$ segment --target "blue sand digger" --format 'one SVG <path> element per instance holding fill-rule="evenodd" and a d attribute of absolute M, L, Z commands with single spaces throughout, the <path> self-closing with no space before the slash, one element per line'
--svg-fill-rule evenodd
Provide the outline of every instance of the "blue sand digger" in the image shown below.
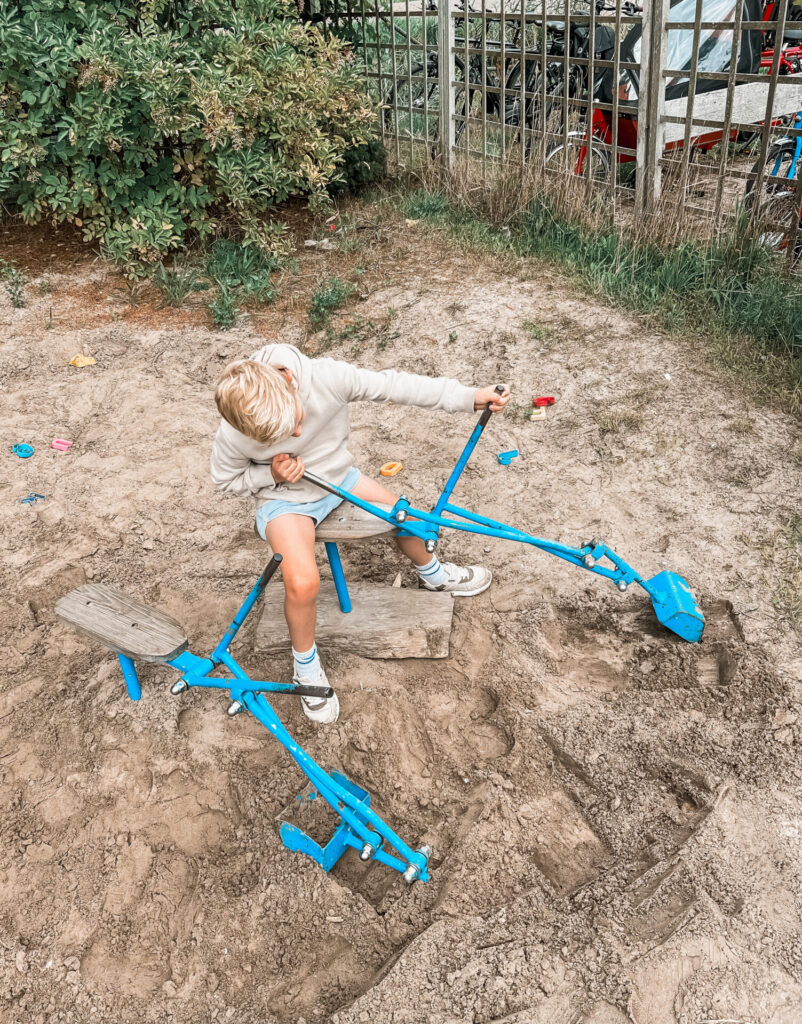
<path fill-rule="evenodd" d="M 431 847 L 424 845 L 413 851 L 370 806 L 370 795 L 340 772 L 327 773 L 291 736 L 268 701 L 265 694 L 330 697 L 332 688 L 252 680 L 229 652 L 231 644 L 281 562 L 281 554 L 274 555 L 208 659 L 190 653 L 184 631 L 176 621 L 159 610 L 146 605 L 113 586 L 91 583 L 73 590 L 56 603 L 57 618 L 105 645 L 117 654 L 129 696 L 138 701 L 142 694 L 134 660 L 167 664 L 181 674 L 170 690 L 176 696 L 194 687 L 227 691 L 229 696 L 228 715 L 232 718 L 246 709 L 282 744 L 310 781 L 312 788 L 297 798 L 301 803 L 321 797 L 340 819 L 332 838 L 323 847 L 291 822 L 282 823 L 279 834 L 286 848 L 307 854 L 328 873 L 349 846 L 357 850 L 362 861 L 376 860 L 401 873 L 406 882 L 427 881 Z M 227 670 L 231 675 L 212 675 L 218 670 Z"/>
<path fill-rule="evenodd" d="M 658 622 L 688 642 L 699 642 L 704 628 L 704 617 L 686 580 L 675 572 L 664 571 L 646 580 L 603 542 L 592 540 L 578 548 L 543 539 L 450 503 L 450 497 L 492 414 L 488 406 L 482 414 L 433 508 L 428 512 L 412 507 L 406 497 L 402 497 L 388 510 L 367 501 L 308 472 L 303 475 L 305 479 L 321 488 L 346 500 L 398 529 L 398 534 L 418 537 L 424 541 L 428 552 L 434 552 L 441 527 L 528 544 L 612 581 L 621 592 L 634 581 L 650 596 Z M 348 596 L 340 561 L 328 550 L 338 595 Z M 504 388 L 498 385 L 496 391 L 503 395 Z M 604 558 L 610 565 L 601 564 Z"/>
<path fill-rule="evenodd" d="M 281 555 L 275 553 L 208 659 L 188 651 L 188 640 L 180 624 L 164 613 L 141 602 L 116 587 L 97 583 L 85 584 L 58 600 L 55 611 L 60 620 L 105 645 L 117 655 L 129 696 L 136 701 L 142 696 L 135 661 L 167 664 L 181 675 L 170 689 L 175 696 L 194 688 L 221 690 L 229 694 L 228 716 L 249 711 L 284 747 L 312 784 L 298 799 L 301 804 L 322 797 L 340 820 L 331 839 L 323 846 L 290 822 L 281 823 L 280 836 L 286 848 L 308 855 L 328 873 L 349 847 L 357 850 L 362 861 L 377 861 L 399 872 L 407 883 L 428 880 L 432 848 L 426 844 L 413 849 L 370 807 L 370 794 L 338 771 L 327 772 L 292 738 L 267 699 L 267 694 L 330 697 L 331 688 L 252 680 L 231 654 L 231 644 L 281 563 Z M 530 544 L 613 581 L 621 591 L 635 581 L 650 595 L 659 621 L 684 639 L 698 642 L 703 628 L 703 617 L 684 578 L 666 570 L 646 581 L 603 543 L 593 541 L 576 549 L 539 538 L 450 504 L 450 496 L 492 413 L 485 409 L 432 511 L 415 510 L 403 496 L 388 512 L 308 473 L 305 478 L 411 535 L 421 537 L 432 552 L 443 527 Z M 330 552 L 332 568 L 341 601 L 348 596 L 341 564 Z M 599 564 L 605 558 L 611 566 Z"/>

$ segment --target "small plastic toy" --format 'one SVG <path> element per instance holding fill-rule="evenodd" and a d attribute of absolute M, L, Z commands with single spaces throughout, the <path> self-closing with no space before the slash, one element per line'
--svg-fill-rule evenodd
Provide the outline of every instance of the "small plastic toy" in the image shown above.
<path fill-rule="evenodd" d="M 30 492 L 28 497 L 21 499 L 22 504 L 30 505 L 35 503 L 39 500 L 46 500 L 46 495 L 40 494 L 34 492 Z"/>
<path fill-rule="evenodd" d="M 518 457 L 519 452 L 517 449 L 498 453 L 497 457 L 498 463 L 505 466 L 509 466 L 514 458 Z"/>
<path fill-rule="evenodd" d="M 386 477 L 394 477 L 404 468 L 402 463 L 393 461 L 385 464 L 380 468 L 380 475 Z"/>
<path fill-rule="evenodd" d="M 533 407 L 538 408 L 554 405 L 556 399 L 552 396 L 538 396 L 533 399 Z"/>
<path fill-rule="evenodd" d="M 73 442 L 68 440 L 58 438 L 54 438 L 51 444 L 51 448 L 61 451 L 68 451 L 73 444 Z"/>
<path fill-rule="evenodd" d="M 69 362 L 70 365 L 80 368 L 96 364 L 95 358 L 81 353 L 76 353 Z"/>
<path fill-rule="evenodd" d="M 30 458 L 34 453 L 34 449 L 33 445 L 26 443 L 17 443 L 12 446 L 12 452 L 20 458 L 25 459 Z"/>

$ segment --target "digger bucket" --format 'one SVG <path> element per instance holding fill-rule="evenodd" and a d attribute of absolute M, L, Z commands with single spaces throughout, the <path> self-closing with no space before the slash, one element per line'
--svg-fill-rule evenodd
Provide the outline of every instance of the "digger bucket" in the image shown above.
<path fill-rule="evenodd" d="M 704 626 L 704 617 L 686 580 L 676 573 L 669 571 L 664 571 L 643 582 L 644 589 L 650 594 L 658 621 L 667 628 L 688 642 L 698 642 L 701 638 Z"/>

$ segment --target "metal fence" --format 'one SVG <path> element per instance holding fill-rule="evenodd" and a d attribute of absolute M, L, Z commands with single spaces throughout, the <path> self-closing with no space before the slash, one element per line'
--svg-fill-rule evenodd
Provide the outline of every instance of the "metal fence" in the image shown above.
<path fill-rule="evenodd" d="M 484 173 L 497 161 L 532 163 L 557 174 L 582 177 L 590 190 L 605 193 L 612 205 L 647 213 L 668 201 L 716 226 L 744 210 L 777 245 L 796 252 L 802 178 L 798 171 L 802 137 L 802 9 L 784 0 L 644 0 L 642 7 L 626 0 L 337 0 L 317 16 L 353 43 L 369 90 L 381 108 L 381 131 L 389 154 L 400 167 L 432 159 L 452 168 L 458 160 L 470 160 Z"/>

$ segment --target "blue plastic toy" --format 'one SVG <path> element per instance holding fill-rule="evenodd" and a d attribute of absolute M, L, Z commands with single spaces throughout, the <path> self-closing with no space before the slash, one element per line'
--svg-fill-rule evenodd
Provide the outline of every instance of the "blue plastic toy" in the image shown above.
<path fill-rule="evenodd" d="M 594 539 L 576 548 L 540 538 L 450 503 L 450 497 L 492 413 L 488 407 L 482 414 L 433 508 L 429 512 L 412 507 L 407 497 L 401 496 L 390 510 L 385 510 L 308 472 L 303 475 L 305 479 L 359 507 L 391 525 L 397 526 L 399 535 L 419 537 L 424 541 L 428 552 L 434 552 L 441 528 L 449 528 L 499 539 L 505 539 L 528 544 L 612 581 L 622 593 L 634 581 L 650 596 L 659 622 L 685 640 L 695 643 L 701 639 L 705 619 L 686 580 L 674 572 L 664 571 L 646 580 L 603 542 Z M 342 612 L 349 612 L 351 607 L 346 582 L 335 544 L 326 544 L 333 576 Z M 496 390 L 501 394 L 504 390 L 500 385 Z"/>
<path fill-rule="evenodd" d="M 61 620 L 100 641 L 117 654 L 130 699 L 137 701 L 142 695 L 134 659 L 167 664 L 181 674 L 170 690 L 176 696 L 194 687 L 227 691 L 229 696 L 228 716 L 233 717 L 247 709 L 280 742 L 311 782 L 311 790 L 298 798 L 300 802 L 321 797 L 341 820 L 331 839 L 322 847 L 297 826 L 285 821 L 280 828 L 281 839 L 288 849 L 305 853 L 328 873 L 349 847 L 357 850 L 362 861 L 377 861 L 401 873 L 406 882 L 428 881 L 431 847 L 424 845 L 415 850 L 408 846 L 370 806 L 370 795 L 340 772 L 327 773 L 291 736 L 268 701 L 265 694 L 329 697 L 334 693 L 329 687 L 290 684 L 252 680 L 229 652 L 231 644 L 283 559 L 276 553 L 238 611 L 221 640 L 207 659 L 191 653 L 180 626 L 167 616 L 104 584 L 86 584 L 57 601 L 56 614 Z M 212 675 L 219 669 L 228 670 L 230 675 Z"/>
<path fill-rule="evenodd" d="M 517 449 L 498 453 L 497 457 L 498 463 L 505 466 L 510 466 L 512 459 L 518 457 L 519 453 Z"/>
<path fill-rule="evenodd" d="M 12 452 L 20 458 L 25 459 L 30 458 L 34 453 L 34 448 L 31 444 L 25 443 L 17 443 L 12 446 Z"/>
<path fill-rule="evenodd" d="M 35 503 L 39 500 L 46 500 L 46 496 L 35 492 L 29 492 L 29 495 L 25 498 L 21 499 L 21 504 L 31 505 Z"/>

